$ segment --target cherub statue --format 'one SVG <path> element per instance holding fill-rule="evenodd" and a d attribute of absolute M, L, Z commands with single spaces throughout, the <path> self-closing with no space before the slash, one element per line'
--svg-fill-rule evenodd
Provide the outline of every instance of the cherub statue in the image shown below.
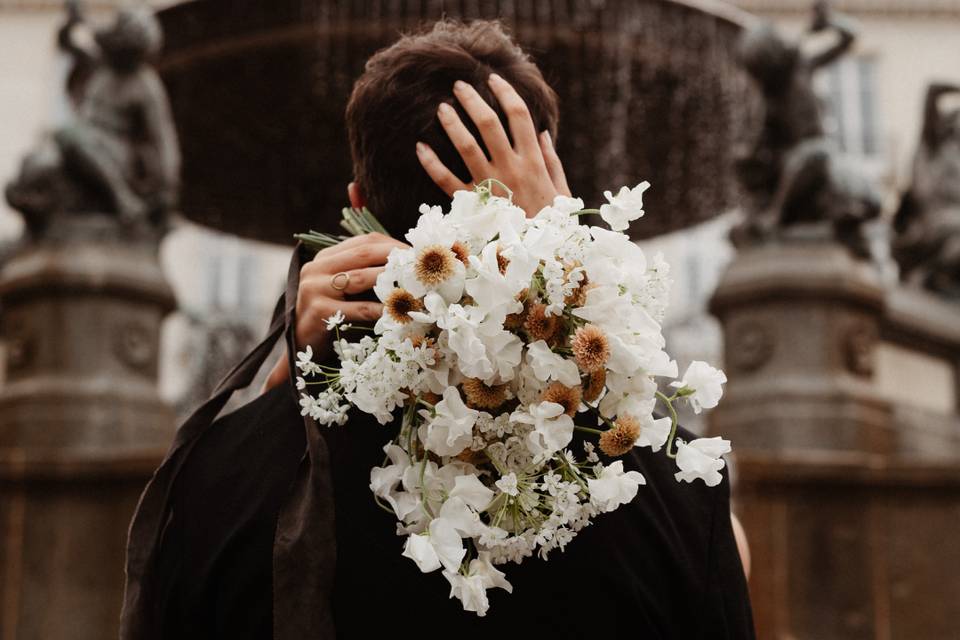
<path fill-rule="evenodd" d="M 60 214 L 108 213 L 116 215 L 129 229 L 162 229 L 179 193 L 180 154 L 167 96 L 156 71 L 146 63 L 161 48 L 162 32 L 154 14 L 145 8 L 121 9 L 110 26 L 94 31 L 95 50 L 90 51 L 77 44 L 73 33 L 83 21 L 78 3 L 67 2 L 68 19 L 60 32 L 59 45 L 74 58 L 75 66 L 68 89 L 76 110 L 69 122 L 52 133 L 24 159 L 19 177 L 7 187 L 7 197 L 13 207 L 22 212 L 33 235 L 42 235 L 54 217 Z"/>
<path fill-rule="evenodd" d="M 894 222 L 895 238 L 893 252 L 905 280 L 951 298 L 960 300 L 960 106 L 943 109 L 943 98 L 952 94 L 960 97 L 960 86 L 945 84 L 932 84 L 928 89 L 925 101 L 924 118 L 921 136 L 914 162 L 912 184 L 909 190 L 904 196 Z"/>
<path fill-rule="evenodd" d="M 807 223 L 827 223 L 831 235 L 848 245 L 856 254 L 866 256 L 870 252 L 861 231 L 862 223 L 877 216 L 880 210 L 880 198 L 875 188 L 845 160 L 825 134 L 820 102 L 813 88 L 814 74 L 846 53 L 855 40 L 855 30 L 850 20 L 831 11 L 827 2 L 815 3 L 809 33 L 833 31 L 838 39 L 824 50 L 812 55 L 801 50 L 801 43 L 789 42 L 768 23 L 745 32 L 738 51 L 741 64 L 757 84 L 764 98 L 765 114 L 761 131 L 751 147 L 740 154 L 737 164 L 739 178 L 753 199 L 746 221 L 734 231 L 733 240 L 739 245 L 763 242 L 790 226 Z"/>

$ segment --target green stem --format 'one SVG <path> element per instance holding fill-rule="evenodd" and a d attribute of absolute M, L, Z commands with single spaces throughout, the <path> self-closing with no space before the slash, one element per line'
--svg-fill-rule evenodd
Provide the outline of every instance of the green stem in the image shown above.
<path fill-rule="evenodd" d="M 575 425 L 574 428 L 576 430 L 597 435 L 602 435 L 604 432 L 598 429 L 597 429 Z"/>
<path fill-rule="evenodd" d="M 676 394 L 670 397 L 668 397 L 658 390 L 655 396 L 667 406 L 671 419 L 671 429 L 667 441 L 667 446 L 666 455 L 670 458 L 675 458 L 677 453 L 674 449 L 676 435 L 678 424 L 678 416 L 672 402 L 676 398 Z"/>

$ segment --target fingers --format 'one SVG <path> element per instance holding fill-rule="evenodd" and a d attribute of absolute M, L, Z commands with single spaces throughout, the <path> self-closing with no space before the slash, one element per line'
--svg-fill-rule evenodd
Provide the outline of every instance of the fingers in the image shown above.
<path fill-rule="evenodd" d="M 436 154 L 429 146 L 424 143 L 418 142 L 416 146 L 418 160 L 433 182 L 450 197 L 455 191 L 462 190 L 467 190 L 471 189 L 446 167 Z"/>
<path fill-rule="evenodd" d="M 342 252 L 355 250 L 358 247 L 366 244 L 379 243 L 391 243 L 399 247 L 405 247 L 404 243 L 387 236 L 380 233 L 371 233 L 349 238 L 333 246 L 325 248 L 317 253 L 313 260 L 321 260 Z"/>
<path fill-rule="evenodd" d="M 320 253 L 300 271 L 303 279 L 318 273 L 332 275 L 342 271 L 347 272 L 373 266 L 380 266 L 385 264 L 390 253 L 396 248 L 406 246 L 396 241 L 388 241 L 384 240 L 359 243 L 341 251 L 324 254 Z"/>
<path fill-rule="evenodd" d="M 300 290 L 300 296 L 309 298 L 322 297 L 341 299 L 346 295 L 353 295 L 361 293 L 373 288 L 380 273 L 384 271 L 384 267 L 368 267 L 344 272 L 348 277 L 338 276 L 340 272 L 333 274 L 321 272 L 311 273 L 308 277 L 301 279 Z"/>
<path fill-rule="evenodd" d="M 539 144 L 549 176 L 558 192 L 564 195 L 570 196 L 571 194 L 565 175 L 562 164 L 555 150 L 549 131 L 545 130 L 539 136 Z"/>
<path fill-rule="evenodd" d="M 454 85 L 454 94 L 479 131 L 494 163 L 510 156 L 513 150 L 499 118 L 494 110 L 479 94 L 471 85 L 459 80 Z"/>
<path fill-rule="evenodd" d="M 473 177 L 478 181 L 483 179 L 489 172 L 488 168 L 489 164 L 486 156 L 474 137 L 461 120 L 455 109 L 447 103 L 441 103 L 437 113 L 439 121 Z"/>
<path fill-rule="evenodd" d="M 515 151 L 521 155 L 529 156 L 535 153 L 539 146 L 536 131 L 528 107 L 523 99 L 509 83 L 497 74 L 491 74 L 488 79 L 488 84 L 499 101 L 500 105 L 507 117 L 514 144 Z"/>

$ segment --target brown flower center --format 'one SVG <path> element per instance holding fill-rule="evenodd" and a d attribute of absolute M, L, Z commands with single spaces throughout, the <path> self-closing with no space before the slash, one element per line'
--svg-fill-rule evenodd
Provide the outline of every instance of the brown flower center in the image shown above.
<path fill-rule="evenodd" d="M 496 409 L 502 405 L 506 399 L 506 384 L 489 386 L 479 379 L 472 378 L 468 378 L 462 383 L 462 387 L 467 400 L 467 404 L 476 409 L 487 409 L 491 410 Z"/>
<path fill-rule="evenodd" d="M 387 311 L 391 318 L 401 324 L 406 324 L 412 320 L 409 314 L 412 311 L 422 311 L 423 307 L 422 302 L 405 289 L 399 288 L 395 288 L 388 297 L 384 304 Z"/>
<path fill-rule="evenodd" d="M 440 245 L 430 245 L 421 250 L 416 260 L 415 267 L 415 273 L 418 280 L 427 285 L 437 285 L 451 277 L 454 273 L 454 267 L 457 256 L 449 249 Z"/>
<path fill-rule="evenodd" d="M 562 405 L 566 414 L 574 417 L 580 405 L 582 394 L 580 386 L 568 387 L 558 382 L 553 382 L 544 392 L 541 401 L 551 402 Z"/>

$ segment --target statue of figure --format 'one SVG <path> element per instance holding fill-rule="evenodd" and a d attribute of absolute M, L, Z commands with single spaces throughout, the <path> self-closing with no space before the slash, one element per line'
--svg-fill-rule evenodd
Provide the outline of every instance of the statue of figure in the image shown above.
<path fill-rule="evenodd" d="M 167 96 L 157 73 L 146 63 L 162 44 L 162 32 L 154 14 L 145 8 L 119 10 L 112 25 L 94 32 L 95 50 L 88 51 L 76 43 L 73 32 L 84 22 L 76 2 L 67 2 L 68 18 L 60 33 L 59 44 L 75 61 L 67 90 L 76 108 L 70 122 L 50 134 L 24 159 L 19 176 L 6 188 L 9 203 L 24 214 L 28 229 L 34 236 L 43 236 L 58 215 L 101 213 L 116 215 L 125 229 L 161 231 L 166 226 L 168 214 L 176 203 L 179 184 L 180 154 Z"/>
<path fill-rule="evenodd" d="M 858 255 L 867 256 L 869 252 L 861 227 L 864 222 L 877 216 L 881 206 L 878 192 L 841 154 L 825 134 L 820 102 L 813 88 L 814 74 L 846 53 L 856 38 L 851 20 L 832 12 L 826 2 L 815 3 L 809 34 L 831 30 L 837 34 L 837 40 L 825 50 L 812 55 L 802 52 L 800 43 L 789 42 L 767 23 L 746 32 L 740 41 L 739 56 L 741 64 L 757 84 L 764 98 L 765 116 L 760 134 L 749 149 L 740 153 L 737 168 L 740 180 L 753 199 L 746 221 L 732 233 L 737 246 L 765 241 L 794 225 L 816 223 L 826 227 L 830 235 L 845 243 Z"/>
<path fill-rule="evenodd" d="M 892 251 L 905 280 L 950 298 L 960 300 L 960 107 L 943 109 L 942 98 L 951 94 L 960 95 L 960 86 L 941 84 L 931 84 L 926 95 L 922 132 L 914 162 L 912 184 L 904 197 L 894 221 L 895 239 Z"/>

